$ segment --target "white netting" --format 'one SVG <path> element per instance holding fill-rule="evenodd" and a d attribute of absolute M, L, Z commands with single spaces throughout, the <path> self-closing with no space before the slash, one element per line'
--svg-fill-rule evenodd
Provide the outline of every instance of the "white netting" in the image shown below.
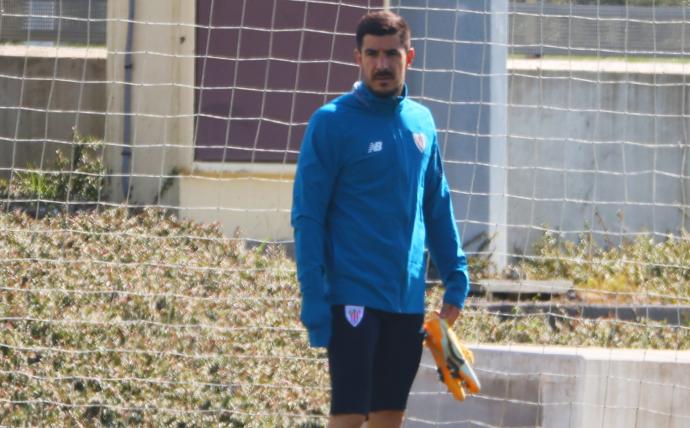
<path fill-rule="evenodd" d="M 325 353 L 308 349 L 299 317 L 299 297 L 290 250 L 289 214 L 294 163 L 310 113 L 318 106 L 348 89 L 359 74 L 352 58 L 354 25 L 364 12 L 384 6 L 383 0 L 212 0 L 166 2 L 74 0 L 0 1 L 0 323 L 0 425 L 136 425 L 321 426 L 327 421 L 328 383 Z M 684 426 L 688 424 L 690 322 L 687 217 L 689 97 L 686 31 L 690 26 L 687 3 L 679 1 L 524 2 L 461 0 L 393 0 L 386 3 L 410 22 L 417 56 L 408 76 L 410 94 L 434 113 L 458 222 L 470 260 L 474 293 L 456 330 L 474 348 L 484 392 L 459 405 L 438 384 L 432 361 L 425 356 L 411 396 L 406 426 Z M 430 275 L 429 309 L 439 304 L 433 266 Z"/>

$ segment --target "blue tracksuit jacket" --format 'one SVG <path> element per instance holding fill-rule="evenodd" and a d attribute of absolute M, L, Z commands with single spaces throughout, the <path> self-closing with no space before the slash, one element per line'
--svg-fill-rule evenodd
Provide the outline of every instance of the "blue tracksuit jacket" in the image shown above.
<path fill-rule="evenodd" d="M 363 83 L 357 82 L 351 92 L 339 97 L 317 110 L 311 118 L 302 143 L 294 185 L 291 222 L 294 229 L 297 270 L 302 296 L 301 320 L 307 329 L 311 346 L 327 346 L 330 340 L 331 320 L 330 305 L 357 305 L 397 313 L 424 313 L 425 271 L 424 249 L 426 244 L 446 286 L 444 301 L 462 308 L 469 288 L 466 259 L 454 218 L 449 190 L 443 171 L 433 118 L 427 108 L 406 97 L 407 87 L 400 97 L 382 98 L 375 96 Z"/>

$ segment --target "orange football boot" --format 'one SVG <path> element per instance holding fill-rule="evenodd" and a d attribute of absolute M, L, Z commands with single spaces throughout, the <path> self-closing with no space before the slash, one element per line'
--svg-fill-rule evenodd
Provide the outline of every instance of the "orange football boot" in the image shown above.
<path fill-rule="evenodd" d="M 453 331 L 448 326 L 445 320 L 433 317 L 424 324 L 426 335 L 424 343 L 430 350 L 436 363 L 440 379 L 457 400 L 464 400 L 468 391 L 473 394 L 479 393 L 481 388 L 480 382 L 471 366 L 474 362 L 473 353 L 463 344 L 459 340 Z"/>

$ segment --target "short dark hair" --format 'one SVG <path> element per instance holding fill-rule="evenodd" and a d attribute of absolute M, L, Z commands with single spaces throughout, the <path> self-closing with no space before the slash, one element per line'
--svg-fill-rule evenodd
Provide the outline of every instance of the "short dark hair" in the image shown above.
<path fill-rule="evenodd" d="M 376 36 L 399 35 L 401 43 L 407 52 L 411 46 L 411 38 L 409 26 L 405 20 L 401 16 L 389 11 L 375 11 L 368 13 L 361 17 L 356 29 L 356 37 L 357 49 L 361 50 L 363 42 L 364 36 L 368 34 Z"/>

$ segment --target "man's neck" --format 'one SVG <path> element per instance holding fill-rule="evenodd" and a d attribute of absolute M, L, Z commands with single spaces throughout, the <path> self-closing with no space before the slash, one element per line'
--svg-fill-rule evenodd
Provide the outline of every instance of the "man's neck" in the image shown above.
<path fill-rule="evenodd" d="M 372 94 L 378 98 L 383 99 L 389 99 L 396 98 L 402 95 L 403 91 L 403 85 L 398 88 L 393 92 L 385 94 L 380 94 L 373 90 L 370 86 L 365 83 L 364 83 L 367 88 Z"/>

